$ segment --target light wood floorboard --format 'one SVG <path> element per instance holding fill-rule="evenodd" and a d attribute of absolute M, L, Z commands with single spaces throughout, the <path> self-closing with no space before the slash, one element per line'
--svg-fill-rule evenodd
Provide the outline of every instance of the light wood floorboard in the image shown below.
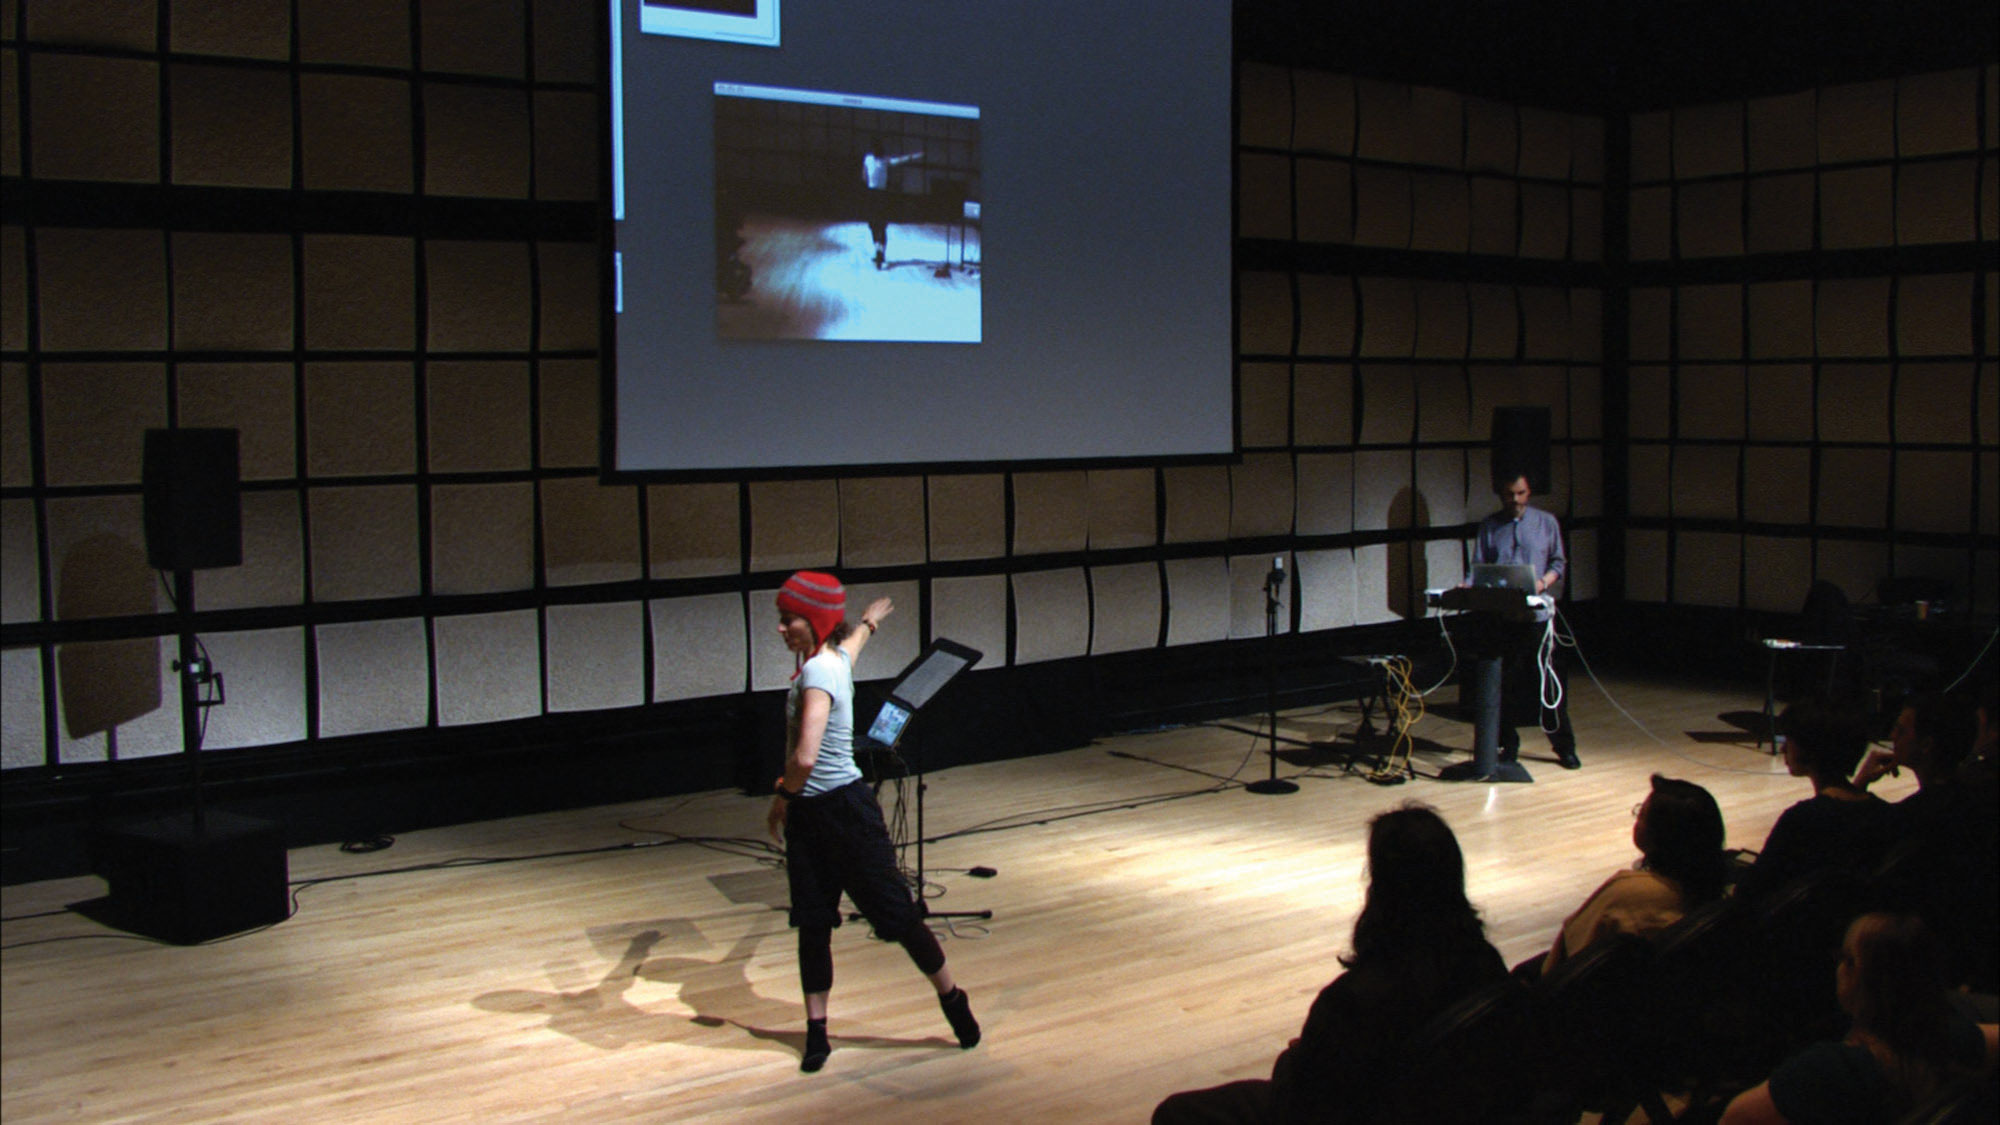
<path fill-rule="evenodd" d="M 797 1072 L 803 1025 L 782 872 L 751 846 L 671 843 L 662 834 L 755 839 L 765 804 L 728 791 L 410 833 L 385 852 L 350 856 L 329 845 L 290 853 L 298 912 L 279 926 L 190 949 L 134 940 L 60 908 L 103 893 L 94 877 L 4 888 L 0 962 L 4 1015 L 0 1109 L 7 1122 L 594 1122 L 868 1120 L 872 1122 L 1143 1121 L 1165 1093 L 1265 1073 L 1337 966 L 1363 891 L 1362 848 L 1368 818 L 1407 799 L 1433 803 L 1453 825 L 1468 856 L 1470 891 L 1510 963 L 1545 948 L 1561 919 L 1611 871 L 1632 861 L 1629 812 L 1656 771 L 1701 782 L 1719 797 L 1734 846 L 1754 847 L 1805 786 L 1719 716 L 1758 709 L 1757 689 L 1719 690 L 1625 678 L 1597 688 L 1577 675 L 1573 705 L 1586 768 L 1566 773 L 1528 731 L 1533 785 L 1373 784 L 1333 763 L 1305 771 L 1298 794 L 1270 797 L 1214 787 L 1216 777 L 1259 778 L 1269 768 L 1250 735 L 1211 725 L 1129 734 L 1061 754 L 943 770 L 928 776 L 926 852 L 935 910 L 993 909 L 991 923 L 956 926 L 943 943 L 988 1035 L 975 1051 L 957 1051 L 928 988 L 899 950 L 850 925 L 836 935 L 831 1060 L 818 1076 Z M 1470 728 L 1437 713 L 1418 724 L 1420 771 L 1463 758 Z M 1287 711 L 1284 735 L 1327 740 L 1355 726 L 1352 708 Z M 488 865 L 462 861 L 619 846 L 623 849 Z M 990 881 L 964 874 L 978 864 L 998 869 Z"/>

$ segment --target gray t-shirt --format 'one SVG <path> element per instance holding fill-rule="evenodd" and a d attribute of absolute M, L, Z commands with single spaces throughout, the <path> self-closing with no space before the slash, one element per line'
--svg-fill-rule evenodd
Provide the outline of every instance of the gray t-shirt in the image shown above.
<path fill-rule="evenodd" d="M 826 793 L 860 779 L 862 775 L 853 758 L 853 679 L 848 654 L 836 646 L 820 651 L 806 661 L 792 684 L 787 700 L 787 751 L 796 746 L 804 691 L 809 688 L 823 691 L 832 699 L 827 724 L 821 740 L 815 765 L 801 791 L 807 796 Z"/>

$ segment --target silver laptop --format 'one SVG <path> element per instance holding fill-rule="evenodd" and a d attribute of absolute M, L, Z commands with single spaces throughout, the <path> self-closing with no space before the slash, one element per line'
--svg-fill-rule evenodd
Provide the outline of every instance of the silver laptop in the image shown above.
<path fill-rule="evenodd" d="M 1516 589 L 1528 594 L 1535 593 L 1536 575 L 1528 564 L 1474 564 L 1471 569 L 1470 584 L 1476 588 Z"/>

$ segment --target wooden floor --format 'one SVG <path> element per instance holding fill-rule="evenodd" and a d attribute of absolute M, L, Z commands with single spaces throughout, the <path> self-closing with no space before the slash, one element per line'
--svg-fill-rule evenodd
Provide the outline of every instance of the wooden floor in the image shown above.
<path fill-rule="evenodd" d="M 991 908 L 993 921 L 948 932 L 943 945 L 987 1032 L 977 1050 L 957 1051 L 927 986 L 900 952 L 852 925 L 836 934 L 831 1060 L 817 1076 L 797 1072 L 802 1020 L 782 872 L 754 844 L 665 842 L 673 835 L 755 840 L 765 802 L 725 792 L 413 833 L 374 855 L 348 855 L 329 845 L 291 853 L 297 914 L 272 928 L 189 949 L 135 940 L 61 908 L 103 893 L 93 878 L 5 888 L 0 961 L 4 1016 L 0 1110 L 7 1122 L 597 1122 L 867 1120 L 872 1122 L 1139 1121 L 1170 1091 L 1265 1073 L 1337 966 L 1361 897 L 1364 824 L 1375 812 L 1414 798 L 1436 805 L 1453 825 L 1468 856 L 1470 892 L 1510 963 L 1545 948 L 1560 920 L 1613 869 L 1631 862 L 1630 811 L 1655 771 L 1705 784 L 1724 806 L 1732 845 L 1756 847 L 1781 809 L 1807 792 L 1723 715 L 1757 711 L 1759 694 L 1614 679 L 1601 690 L 1577 675 L 1572 707 L 1586 768 L 1563 772 L 1530 734 L 1532 785 L 1374 784 L 1337 764 L 1280 766 L 1303 786 L 1293 795 L 1257 796 L 1219 778 L 1258 779 L 1269 769 L 1250 735 L 1218 725 L 1131 734 L 1058 755 L 943 770 L 928 777 L 926 861 L 937 911 Z M 1464 757 L 1470 728 L 1435 712 L 1418 724 L 1420 772 Z M 1328 740 L 1355 728 L 1353 710 L 1325 707 L 1281 715 L 1284 736 Z M 473 860 L 602 848 L 614 849 L 485 865 Z"/>

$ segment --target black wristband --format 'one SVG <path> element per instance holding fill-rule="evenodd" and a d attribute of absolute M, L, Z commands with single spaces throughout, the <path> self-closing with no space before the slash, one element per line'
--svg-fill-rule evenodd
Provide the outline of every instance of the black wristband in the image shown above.
<path fill-rule="evenodd" d="M 774 784 L 774 794 L 781 799 L 788 801 L 797 799 L 803 795 L 802 790 L 797 792 L 785 789 L 780 779 Z"/>

